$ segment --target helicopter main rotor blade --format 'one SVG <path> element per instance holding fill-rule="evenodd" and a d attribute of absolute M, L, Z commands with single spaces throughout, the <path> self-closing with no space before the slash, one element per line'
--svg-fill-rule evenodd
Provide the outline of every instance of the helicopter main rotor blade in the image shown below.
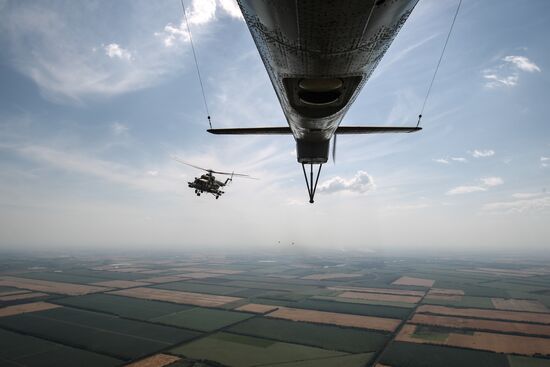
<path fill-rule="evenodd" d="M 202 167 L 197 166 L 184 161 L 175 156 L 172 156 L 173 159 L 178 162 L 187 165 L 191 167 L 211 173 L 219 174 L 224 175 L 241 177 L 244 178 L 254 179 L 258 179 L 245 174 L 216 171 L 211 169 L 206 169 Z"/>
<path fill-rule="evenodd" d="M 177 157 L 173 156 L 172 158 L 176 161 L 183 164 L 187 165 L 194 168 L 208 172 L 216 172 L 209 169 L 207 169 L 191 164 L 186 162 L 182 160 Z"/>
<path fill-rule="evenodd" d="M 217 174 L 232 176 L 245 178 L 252 179 L 259 179 L 246 174 L 235 173 L 223 172 L 211 170 L 210 172 Z"/>

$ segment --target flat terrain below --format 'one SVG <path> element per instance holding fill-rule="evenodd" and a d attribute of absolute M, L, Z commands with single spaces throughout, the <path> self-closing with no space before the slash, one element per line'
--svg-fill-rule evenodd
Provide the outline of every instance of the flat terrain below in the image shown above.
<path fill-rule="evenodd" d="M 541 260 L 451 259 L 393 257 L 358 254 L 331 254 L 308 257 L 300 255 L 234 255 L 192 253 L 152 256 L 35 256 L 12 254 L 0 256 L 0 365 L 37 367 L 66 365 L 77 366 L 190 367 L 194 366 L 363 367 L 446 367 L 461 366 L 550 367 L 550 266 Z"/>

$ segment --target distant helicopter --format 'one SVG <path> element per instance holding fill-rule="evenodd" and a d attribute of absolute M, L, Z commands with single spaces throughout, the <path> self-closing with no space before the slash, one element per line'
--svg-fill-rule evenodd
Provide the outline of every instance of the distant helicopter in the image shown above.
<path fill-rule="evenodd" d="M 216 171 L 211 169 L 206 169 L 183 161 L 176 157 L 172 157 L 178 162 L 200 170 L 206 171 L 207 173 L 195 178 L 193 182 L 188 182 L 188 187 L 194 189 L 197 196 L 199 196 L 203 193 L 210 193 L 217 199 L 226 192 L 220 189 L 225 186 L 232 181 L 234 176 L 251 179 L 258 179 L 248 175 L 231 172 L 232 173 Z M 213 173 L 217 174 L 231 176 L 223 182 L 216 179 Z"/>

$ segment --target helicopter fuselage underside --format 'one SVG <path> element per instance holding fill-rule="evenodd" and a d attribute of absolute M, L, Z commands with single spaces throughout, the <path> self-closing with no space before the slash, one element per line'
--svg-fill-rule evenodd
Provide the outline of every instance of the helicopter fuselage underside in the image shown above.
<path fill-rule="evenodd" d="M 288 124 L 296 141 L 298 162 L 309 164 L 325 163 L 328 159 L 330 140 L 356 97 L 373 72 L 418 1 L 414 0 L 348 0 L 344 1 L 296 0 L 238 0 L 241 9 L 281 105 Z"/>

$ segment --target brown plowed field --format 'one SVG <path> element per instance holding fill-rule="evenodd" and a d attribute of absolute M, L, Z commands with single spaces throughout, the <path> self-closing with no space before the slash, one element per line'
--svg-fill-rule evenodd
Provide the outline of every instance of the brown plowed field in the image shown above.
<path fill-rule="evenodd" d="M 462 296 L 457 295 L 453 295 L 435 294 L 428 294 L 426 297 L 426 299 L 440 300 L 445 300 L 458 301 L 462 300 Z"/>
<path fill-rule="evenodd" d="M 524 312 L 508 311 L 483 309 L 467 308 L 455 308 L 443 306 L 426 305 L 422 305 L 417 308 L 417 313 L 427 313 L 451 316 L 458 316 L 500 320 L 513 321 L 528 322 L 546 324 L 550 324 L 550 314 L 545 314 Z"/>
<path fill-rule="evenodd" d="M 0 296 L 8 296 L 13 295 L 26 293 L 30 293 L 30 291 L 24 290 L 15 290 L 17 291 L 12 291 L 0 292 Z"/>
<path fill-rule="evenodd" d="M 511 322 L 487 320 L 473 319 L 445 316 L 438 316 L 419 314 L 415 314 L 410 322 L 416 324 L 430 325 L 462 329 L 482 330 L 495 331 L 507 333 L 517 333 L 544 336 L 550 336 L 550 325 L 538 325 L 515 322 Z"/>
<path fill-rule="evenodd" d="M 516 273 L 512 273 L 504 271 L 500 272 L 496 271 L 491 271 L 479 269 L 459 269 L 459 271 L 469 273 L 479 274 L 486 275 L 491 275 L 497 277 L 514 277 L 525 278 L 530 276 L 532 275 L 526 274 Z"/>
<path fill-rule="evenodd" d="M 44 293 L 34 292 L 27 292 L 29 293 L 18 294 L 6 296 L 2 296 L 0 297 L 0 301 L 5 301 L 5 302 L 17 300 L 28 299 L 40 297 L 49 296 L 48 295 Z"/>
<path fill-rule="evenodd" d="M 454 346 L 492 351 L 499 353 L 512 353 L 532 356 L 536 354 L 543 355 L 550 355 L 550 339 L 522 336 L 509 335 L 481 332 L 474 332 L 474 335 L 457 334 L 453 333 L 447 338 L 447 345 Z"/>
<path fill-rule="evenodd" d="M 464 294 L 465 293 L 461 290 L 432 288 L 427 292 L 426 299 L 446 300 L 461 301 Z"/>
<path fill-rule="evenodd" d="M 392 295 L 390 294 L 372 293 L 352 292 L 347 291 L 338 295 L 340 297 L 355 299 L 360 299 L 380 301 L 402 302 L 407 303 L 418 303 L 421 299 L 421 297 L 417 296 Z"/>
<path fill-rule="evenodd" d="M 180 275 L 172 275 L 170 276 L 162 276 L 150 278 L 139 279 L 140 282 L 154 283 L 157 284 L 172 282 L 191 279 Z"/>
<path fill-rule="evenodd" d="M 505 310 L 517 311 L 540 312 L 550 312 L 543 304 L 538 301 L 534 300 L 511 299 L 495 298 L 491 298 L 492 303 L 496 309 Z"/>
<path fill-rule="evenodd" d="M 435 288 L 431 288 L 428 293 L 428 295 L 441 295 L 458 296 L 462 296 L 464 295 L 464 291 L 459 289 L 449 289 Z"/>
<path fill-rule="evenodd" d="M 0 277 L 0 286 L 6 286 L 32 290 L 40 292 L 52 293 L 70 295 L 83 295 L 91 293 L 101 292 L 109 290 L 109 288 L 94 286 L 49 281 L 11 277 Z"/>
<path fill-rule="evenodd" d="M 158 354 L 126 365 L 124 366 L 129 367 L 163 367 L 171 364 L 181 359 L 181 358 L 175 356 L 164 354 Z"/>
<path fill-rule="evenodd" d="M 118 272 L 127 273 L 139 273 L 143 271 L 147 271 L 152 269 L 147 268 L 133 267 L 125 267 L 127 268 L 122 267 L 121 268 L 117 268 L 105 269 L 108 271 Z"/>
<path fill-rule="evenodd" d="M 397 289 L 377 288 L 352 287 L 342 287 L 328 287 L 329 290 L 347 291 L 360 292 L 373 293 L 392 294 L 397 295 L 418 296 L 424 296 L 426 292 L 422 291 L 418 291 L 404 290 Z"/>
<path fill-rule="evenodd" d="M 302 321 L 316 323 L 329 324 L 352 327 L 388 331 L 395 331 L 401 320 L 368 316 L 363 316 L 312 310 L 297 309 L 295 308 L 280 307 L 275 311 L 270 313 L 266 316 L 270 317 L 286 319 L 296 321 Z"/>
<path fill-rule="evenodd" d="M 364 274 L 352 273 L 322 273 L 320 274 L 314 274 L 303 277 L 302 278 L 302 279 L 311 280 L 326 280 L 330 279 L 347 278 L 359 277 L 363 275 Z"/>
<path fill-rule="evenodd" d="M 157 274 L 168 273 L 173 272 L 169 269 L 152 269 L 154 270 L 141 271 L 140 274 L 150 274 L 154 275 Z"/>
<path fill-rule="evenodd" d="M 541 268 L 525 269 L 517 270 L 511 269 L 491 268 L 483 267 L 477 269 L 489 272 L 505 273 L 523 275 L 530 275 L 528 276 L 537 275 L 545 275 L 550 273 L 547 268 L 546 270 Z"/>
<path fill-rule="evenodd" d="M 236 308 L 236 310 L 261 314 L 276 310 L 278 306 L 267 305 L 250 303 Z"/>
<path fill-rule="evenodd" d="M 195 273 L 197 272 L 210 273 L 219 274 L 230 275 L 239 274 L 243 272 L 239 270 L 225 269 L 208 268 L 202 267 L 182 267 L 180 268 L 174 268 L 171 270 L 185 272 L 191 272 Z"/>
<path fill-rule="evenodd" d="M 128 288 L 144 286 L 151 284 L 149 283 L 135 281 L 119 280 L 108 280 L 110 281 L 105 281 L 94 283 L 92 284 L 94 285 L 107 287 L 112 288 Z"/>
<path fill-rule="evenodd" d="M 24 304 L 5 307 L 0 309 L 0 317 L 12 316 L 24 313 L 34 312 L 57 308 L 61 307 L 61 306 L 48 303 L 44 302 L 37 302 L 33 303 L 28 303 Z"/>
<path fill-rule="evenodd" d="M 404 276 L 398 279 L 391 284 L 394 285 L 399 285 L 418 286 L 425 287 L 429 288 L 432 287 L 435 282 L 434 280 L 421 278 L 417 278 Z"/>
<path fill-rule="evenodd" d="M 407 323 L 401 330 L 395 340 L 416 343 L 435 344 L 474 349 L 490 351 L 498 353 L 511 353 L 523 355 L 532 356 L 536 354 L 541 355 L 550 355 L 550 339 L 544 338 L 511 335 L 482 332 L 474 332 L 473 335 L 454 333 L 450 333 L 448 337 L 443 341 L 435 340 L 428 340 L 413 336 L 416 326 Z"/>
<path fill-rule="evenodd" d="M 110 292 L 109 293 L 126 296 L 137 298 L 155 300 L 164 301 L 182 304 L 187 304 L 199 306 L 216 307 L 240 300 L 241 298 L 188 292 L 147 288 L 134 288 L 130 289 L 127 289 Z"/>
<path fill-rule="evenodd" d="M 202 279 L 215 277 L 219 277 L 225 275 L 223 274 L 216 273 L 196 272 L 193 272 L 189 273 L 185 273 L 180 275 L 183 277 L 194 279 Z"/>

